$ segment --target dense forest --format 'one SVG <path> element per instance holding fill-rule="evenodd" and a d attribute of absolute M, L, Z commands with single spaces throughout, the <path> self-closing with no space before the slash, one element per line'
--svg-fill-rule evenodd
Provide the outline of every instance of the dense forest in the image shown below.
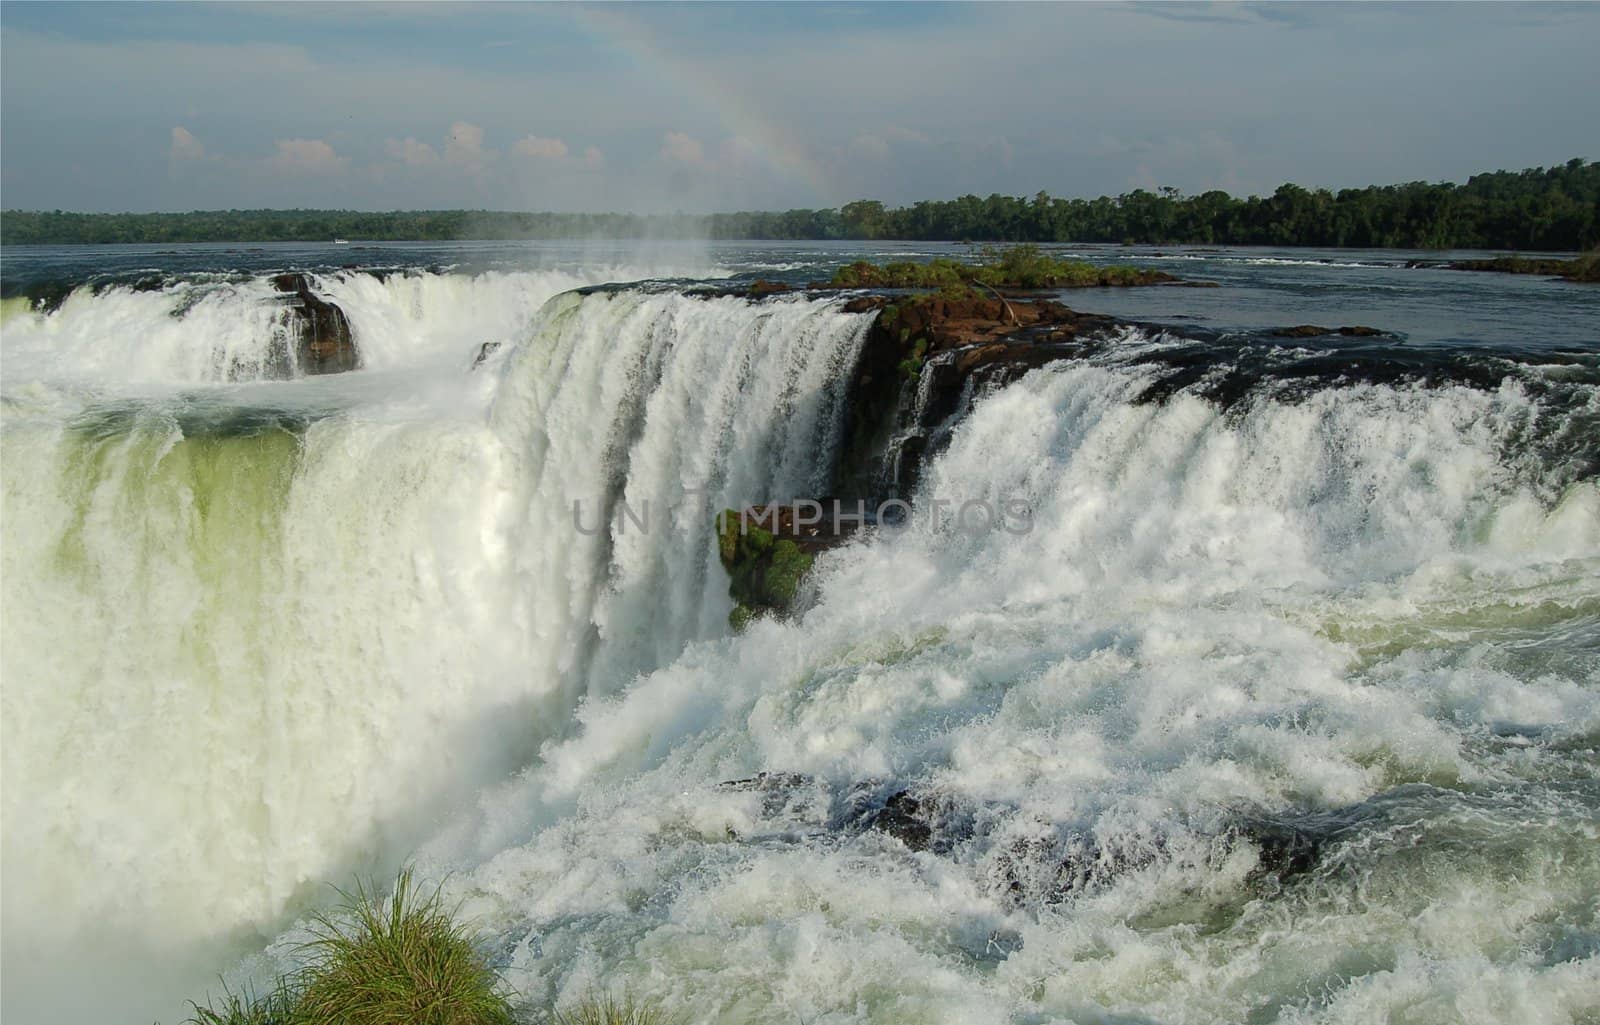
<path fill-rule="evenodd" d="M 892 208 L 864 199 L 836 209 L 684 215 L 577 214 L 464 211 L 363 212 L 314 210 L 238 210 L 165 214 L 88 214 L 12 211 L 0 215 L 0 244 L 287 241 L 569 238 L 843 239 L 1269 245 L 1398 248 L 1468 248 L 1575 251 L 1600 245 L 1600 162 L 1574 159 L 1560 166 L 1478 174 L 1463 184 L 1418 182 L 1333 191 L 1283 184 L 1269 197 L 1236 198 L 1215 190 L 1187 197 L 1172 187 L 1093 199 L 1060 199 L 1041 192 L 1032 197 L 976 196 Z"/>

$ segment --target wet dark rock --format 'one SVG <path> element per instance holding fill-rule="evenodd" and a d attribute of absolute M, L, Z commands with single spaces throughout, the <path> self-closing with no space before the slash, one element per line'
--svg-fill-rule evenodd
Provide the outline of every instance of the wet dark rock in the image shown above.
<path fill-rule="evenodd" d="M 1013 841 L 989 861 L 989 885 L 1014 907 L 1056 904 L 1099 889 L 1122 876 L 1151 866 L 1166 856 L 1167 846 L 1163 838 L 1134 835 L 1121 835 L 1099 838 L 1081 831 L 1071 831 L 1062 836 L 1049 835 Z"/>
<path fill-rule="evenodd" d="M 928 850 L 933 836 L 933 827 L 921 801 L 904 789 L 891 796 L 880 811 L 872 818 L 870 828 L 883 832 L 898 839 L 913 851 Z"/>
<path fill-rule="evenodd" d="M 1231 835 L 1255 845 L 1258 851 L 1258 862 L 1254 876 L 1270 875 L 1280 880 L 1287 880 L 1304 874 L 1315 868 L 1326 846 L 1337 837 L 1338 829 L 1317 829 L 1314 824 L 1300 823 L 1285 819 L 1251 818 L 1239 823 Z"/>
<path fill-rule="evenodd" d="M 492 341 L 484 343 L 480 346 L 472 364 L 472 368 L 475 369 L 482 364 L 493 354 L 501 348 L 502 343 L 498 341 Z"/>
<path fill-rule="evenodd" d="M 1421 810 L 1460 796 L 1421 785 L 1403 786 L 1347 807 L 1325 811 L 1270 813 L 1243 810 L 1225 815 L 1221 824 L 1169 834 L 1154 828 L 1129 832 L 1107 832 L 1035 822 L 1031 834 L 1001 840 L 994 831 L 998 823 L 1014 819 L 1016 809 L 975 804 L 946 789 L 925 784 L 863 779 L 841 790 L 815 777 L 794 772 L 765 772 L 720 783 L 717 789 L 760 794 L 762 816 L 803 826 L 763 836 L 797 842 L 823 836 L 850 837 L 874 832 L 894 839 L 909 851 L 972 860 L 991 892 L 1013 908 L 1040 907 L 1063 903 L 1108 887 L 1128 876 L 1166 863 L 1198 872 L 1216 868 L 1248 848 L 1256 860 L 1245 881 L 1251 887 L 1279 888 L 1311 873 L 1330 870 L 1350 842 L 1381 834 L 1387 847 L 1406 847 L 1422 842 Z M 984 836 L 996 838 L 988 851 L 964 846 Z"/>
<path fill-rule="evenodd" d="M 959 804 L 947 796 L 936 792 L 915 793 L 903 788 L 890 795 L 881 807 L 866 817 L 867 828 L 893 836 L 913 852 L 929 851 L 941 855 L 949 854 L 957 844 L 971 837 L 973 832 L 971 817 Z"/>
<path fill-rule="evenodd" d="M 718 789 L 729 791 L 752 792 L 760 794 L 762 799 L 762 814 L 769 817 L 781 815 L 797 808 L 814 804 L 823 788 L 820 782 L 807 774 L 784 772 L 763 772 L 751 777 L 725 781 L 718 784 Z"/>
<path fill-rule="evenodd" d="M 758 279 L 749 286 L 749 293 L 754 296 L 762 296 L 785 293 L 792 290 L 792 286 L 782 282 L 778 282 L 765 279 Z"/>
<path fill-rule="evenodd" d="M 842 496 L 892 497 L 912 492 L 924 457 L 940 447 L 952 425 L 980 392 L 1003 386 L 1033 368 L 1072 354 L 1086 338 L 1107 333 L 1119 323 L 1107 316 L 1080 313 L 1050 299 L 1023 300 L 968 292 L 962 295 L 857 296 L 844 305 L 846 312 L 878 313 L 865 338 L 849 389 L 843 447 L 835 485 Z"/>
<path fill-rule="evenodd" d="M 300 273 L 283 273 L 271 278 L 274 288 L 284 295 L 282 302 L 288 316 L 287 325 L 297 367 L 303 375 L 316 375 L 344 372 L 360 368 L 360 357 L 353 340 L 348 320 L 341 308 L 313 293 L 308 276 Z"/>
<path fill-rule="evenodd" d="M 0 292 L 6 299 L 20 294 L 30 299 L 30 309 L 42 313 L 55 313 L 81 284 L 76 282 L 57 280 L 30 282 L 23 289 L 4 288 Z"/>
<path fill-rule="evenodd" d="M 1324 337 L 1336 335 L 1350 337 L 1393 337 L 1390 333 L 1374 328 L 1360 325 L 1331 328 L 1308 324 L 1274 329 L 1269 332 L 1272 336 L 1287 338 L 1305 338 Z"/>

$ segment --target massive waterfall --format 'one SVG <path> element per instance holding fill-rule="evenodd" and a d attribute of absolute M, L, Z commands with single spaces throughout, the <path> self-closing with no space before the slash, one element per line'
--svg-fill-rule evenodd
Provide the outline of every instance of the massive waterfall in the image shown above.
<path fill-rule="evenodd" d="M 1158 387 L 1185 340 L 1136 331 L 983 396 L 926 465 L 914 503 L 1026 502 L 1030 531 L 984 530 L 919 514 L 820 557 L 799 616 L 732 633 L 710 517 L 722 507 L 820 494 L 832 481 L 850 374 L 870 320 L 828 299 L 693 297 L 655 286 L 573 289 L 629 274 L 324 274 L 316 284 L 349 314 L 365 369 L 320 380 L 253 381 L 276 324 L 265 278 L 74 294 L 54 312 L 10 312 L 5 326 L 3 635 L 7 1018 L 72 1021 L 173 1019 L 216 978 L 261 984 L 295 962 L 299 915 L 357 872 L 384 875 L 405 859 L 440 881 L 530 1008 L 624 987 L 713 1022 L 1233 1021 L 1574 1020 L 1596 1011 L 1600 848 L 1600 488 L 1593 477 L 1600 396 L 1589 365 L 1528 366 L 1487 385 L 1346 380 L 1278 389 L 1268 377 L 1225 404 L 1195 385 Z M 902 791 L 939 810 L 926 850 L 866 827 L 868 813 Z M 1259 824 L 1318 838 L 1319 859 L 1291 873 L 1272 869 Z"/>
<path fill-rule="evenodd" d="M 1522 390 L 1354 386 L 1287 403 L 1268 393 L 1225 412 L 1193 395 L 1143 403 L 1153 370 L 1079 364 L 1048 367 L 980 403 L 924 479 L 918 502 L 1009 497 L 1034 508 L 1032 532 L 972 531 L 928 520 L 827 555 L 816 569 L 816 603 L 798 623 L 758 622 L 742 638 L 701 641 L 618 696 L 586 706 L 581 731 L 546 748 L 538 766 L 428 848 L 433 870 L 478 866 L 451 887 L 499 944 L 511 979 L 536 1001 L 572 1000 L 598 984 L 658 994 L 708 1021 L 1098 1021 L 1106 1005 L 1136 1006 L 1153 1020 L 1247 1021 L 1274 1015 L 1357 1023 L 1408 1007 L 1422 1021 L 1487 1020 L 1512 1007 L 1520 1020 L 1567 1021 L 1594 1009 L 1593 900 L 1600 877 L 1600 799 L 1593 752 L 1600 727 L 1600 487 L 1514 466 L 1528 425 L 1544 413 Z M 916 852 L 856 824 L 858 811 L 905 787 L 936 808 L 951 850 Z M 1261 872 L 1269 852 L 1239 837 L 1237 823 L 1264 818 L 1333 839 L 1314 871 L 1280 880 Z"/>
<path fill-rule="evenodd" d="M 805 301 L 763 305 L 639 290 L 551 296 L 574 283 L 568 277 L 465 279 L 422 275 L 381 281 L 366 275 L 320 282 L 347 309 L 369 370 L 343 379 L 194 387 L 239 375 L 275 330 L 266 286 L 254 281 L 206 294 L 82 294 L 18 329 L 19 366 L 64 370 L 6 395 L 4 446 L 4 746 L 7 969 L 50 979 L 48 959 L 76 962 L 88 944 L 114 960 L 170 964 L 198 952 L 207 972 L 184 981 L 202 988 L 217 967 L 210 945 L 277 929 L 328 880 L 392 870 L 452 807 L 531 760 L 543 739 L 563 735 L 580 698 L 619 689 L 693 640 L 725 632 L 729 603 L 707 530 L 713 510 L 772 494 L 811 494 L 827 479 L 842 395 L 866 319 Z M 121 351 L 85 357 L 109 320 Z M 470 370 L 483 342 L 509 343 Z"/>

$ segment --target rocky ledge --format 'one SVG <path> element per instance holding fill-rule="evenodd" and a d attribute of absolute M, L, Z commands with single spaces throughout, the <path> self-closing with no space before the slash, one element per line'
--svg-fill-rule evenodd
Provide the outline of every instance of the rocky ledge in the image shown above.
<path fill-rule="evenodd" d="M 925 460 L 946 444 L 953 430 L 976 401 L 1046 363 L 1087 354 L 1114 341 L 1120 331 L 1141 325 L 1102 315 L 1079 312 L 1051 298 L 1012 296 L 963 287 L 936 291 L 857 294 L 842 304 L 846 312 L 872 315 L 847 389 L 840 456 L 828 499 L 727 511 L 719 517 L 720 550 L 735 607 L 730 620 L 739 628 L 759 614 L 786 614 L 793 606 L 801 581 L 818 553 L 877 523 L 873 513 L 914 493 Z M 1267 332 L 1283 339 L 1332 337 L 1394 339 L 1395 335 L 1367 326 L 1326 327 L 1304 323 Z M 754 295 L 739 292 L 755 303 L 785 290 L 768 283 Z"/>
<path fill-rule="evenodd" d="M 925 456 L 939 447 L 975 398 L 1053 360 L 1081 353 L 1087 341 L 1107 335 L 1123 324 L 1109 317 L 1078 312 L 1055 300 L 983 296 L 970 291 L 960 296 L 932 293 L 903 296 L 869 295 L 852 299 L 843 307 L 850 312 L 878 311 L 863 344 L 851 384 L 836 491 L 846 497 L 897 497 L 911 494 Z"/>
<path fill-rule="evenodd" d="M 838 497 L 723 511 L 717 523 L 721 561 L 730 578 L 729 593 L 736 605 L 729 619 L 739 629 L 755 616 L 787 613 L 793 605 L 802 579 L 819 553 L 841 543 L 862 528 L 875 526 L 884 501 L 912 493 L 924 457 L 939 448 L 976 396 L 1007 383 L 1031 369 L 1082 350 L 1086 343 L 1121 326 L 1111 317 L 1081 313 L 1051 299 L 1015 299 L 967 292 L 963 294 L 865 295 L 848 300 L 843 309 L 853 313 L 876 313 L 862 346 L 848 390 L 842 459 L 836 475 Z"/>
<path fill-rule="evenodd" d="M 303 375 L 316 375 L 345 372 L 359 368 L 361 361 L 351 333 L 348 319 L 341 308 L 313 292 L 308 276 L 302 273 L 283 273 L 272 278 L 273 287 L 283 296 L 280 300 L 286 312 L 289 341 L 295 356 L 295 365 Z"/>

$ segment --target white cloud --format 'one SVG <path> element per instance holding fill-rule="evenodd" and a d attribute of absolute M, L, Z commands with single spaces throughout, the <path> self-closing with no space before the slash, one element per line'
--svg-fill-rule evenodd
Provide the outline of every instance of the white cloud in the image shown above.
<path fill-rule="evenodd" d="M 269 167 L 280 172 L 307 174 L 329 174 L 340 173 L 347 169 L 350 163 L 349 158 L 338 155 L 331 145 L 321 140 L 295 138 L 291 139 L 277 140 L 275 151 L 267 162 Z"/>
<path fill-rule="evenodd" d="M 518 154 L 532 159 L 551 160 L 561 160 L 567 157 L 569 152 L 567 144 L 559 138 L 547 138 L 530 135 L 514 143 L 513 150 Z"/>
<path fill-rule="evenodd" d="M 699 141 L 683 132 L 666 132 L 660 154 L 663 158 L 683 164 L 699 165 L 704 163 L 704 147 Z"/>
<path fill-rule="evenodd" d="M 412 167 L 431 166 L 437 164 L 441 159 L 437 151 L 431 146 L 412 137 L 402 140 L 390 138 L 385 141 L 385 152 L 392 158 Z"/>
<path fill-rule="evenodd" d="M 480 126 L 463 121 L 456 121 L 451 125 L 444 150 L 444 160 L 451 165 L 461 168 L 470 175 L 477 176 L 482 174 L 497 155 L 495 151 L 483 147 L 484 131 Z"/>
<path fill-rule="evenodd" d="M 171 159 L 175 161 L 186 160 L 199 160 L 205 158 L 205 149 L 202 143 L 186 129 L 180 126 L 174 126 L 171 131 L 171 143 L 169 152 Z"/>

